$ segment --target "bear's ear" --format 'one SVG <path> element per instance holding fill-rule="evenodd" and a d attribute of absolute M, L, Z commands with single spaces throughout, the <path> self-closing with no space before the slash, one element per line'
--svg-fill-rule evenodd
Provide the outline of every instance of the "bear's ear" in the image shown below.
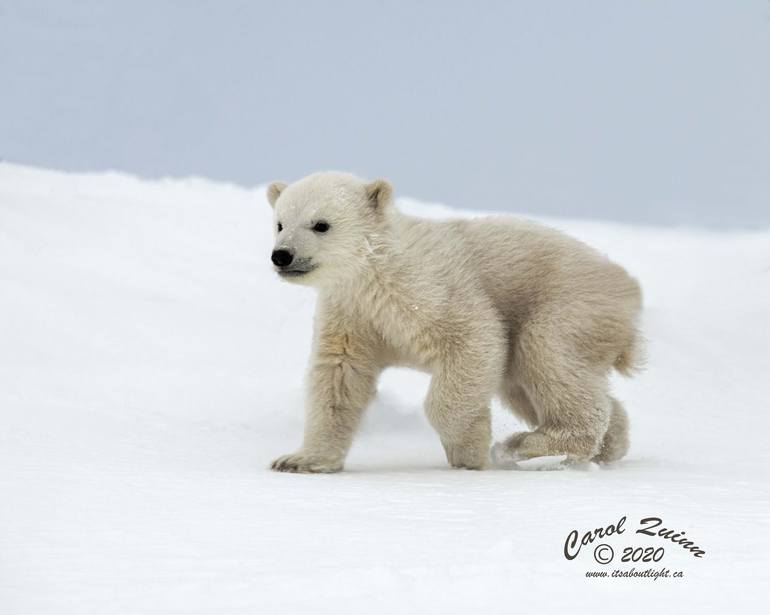
<path fill-rule="evenodd" d="M 369 205 L 374 209 L 381 210 L 391 203 L 393 196 L 393 187 L 387 180 L 381 179 L 377 179 L 366 185 L 366 192 Z"/>
<path fill-rule="evenodd" d="M 287 186 L 287 183 L 280 181 L 275 181 L 268 186 L 267 191 L 267 197 L 271 207 L 274 207 L 277 200 L 280 195 Z"/>

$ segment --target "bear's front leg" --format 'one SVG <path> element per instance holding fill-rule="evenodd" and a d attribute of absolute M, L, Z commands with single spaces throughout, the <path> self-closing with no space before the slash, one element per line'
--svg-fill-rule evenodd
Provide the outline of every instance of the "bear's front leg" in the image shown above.
<path fill-rule="evenodd" d="M 307 382 L 307 401 L 304 439 L 301 449 L 295 453 L 279 457 L 270 465 L 273 470 L 284 472 L 319 473 L 337 472 L 341 470 L 362 413 L 374 394 L 377 376 L 380 370 L 370 355 L 371 346 L 349 334 L 338 334 L 323 332 L 318 338 Z"/>

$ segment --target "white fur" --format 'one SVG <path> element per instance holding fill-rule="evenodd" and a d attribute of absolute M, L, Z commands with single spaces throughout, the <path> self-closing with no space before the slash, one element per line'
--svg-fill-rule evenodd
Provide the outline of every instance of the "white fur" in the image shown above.
<path fill-rule="evenodd" d="M 290 185 L 277 182 L 268 187 L 268 198 L 283 229 L 276 236 L 275 248 L 289 250 L 304 273 L 287 279 L 316 287 L 319 291 L 312 359 L 307 388 L 308 396 L 304 443 L 298 452 L 278 458 L 271 466 L 279 471 L 332 472 L 341 469 L 363 410 L 374 395 L 377 378 L 387 365 L 407 365 L 433 374 L 425 406 L 427 417 L 439 434 L 451 466 L 481 469 L 488 461 L 490 441 L 490 399 L 496 395 L 535 430 L 512 435 L 505 445 L 522 458 L 564 454 L 570 462 L 621 458 L 629 447 L 626 411 L 608 392 L 607 375 L 612 367 L 628 374 L 637 360 L 639 343 L 635 324 L 642 300 L 637 282 L 620 267 L 576 240 L 538 224 L 505 217 L 471 220 L 430 221 L 403 215 L 392 204 L 392 188 L 383 179 L 368 183 L 344 173 L 316 173 Z M 325 234 L 311 229 L 318 220 L 331 225 Z"/>

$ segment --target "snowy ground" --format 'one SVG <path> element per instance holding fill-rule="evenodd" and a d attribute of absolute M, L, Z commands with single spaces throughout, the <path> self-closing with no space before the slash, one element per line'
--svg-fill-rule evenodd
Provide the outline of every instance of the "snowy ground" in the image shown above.
<path fill-rule="evenodd" d="M 179 613 L 502 612 L 687 612 L 757 610 L 767 596 L 770 557 L 768 411 L 770 360 L 770 232 L 725 234 L 566 221 L 553 223 L 599 247 L 639 277 L 645 293 L 649 367 L 639 378 L 616 381 L 616 391 L 631 413 L 633 445 L 628 460 L 598 471 L 451 471 L 420 409 L 427 376 L 406 371 L 388 371 L 343 473 L 324 477 L 267 472 L 268 461 L 297 447 L 302 427 L 302 378 L 308 355 L 314 292 L 280 282 L 269 269 L 271 223 L 263 192 L 199 180 L 144 182 L 117 174 L 69 175 L 0 163 L 0 614 L 50 613 Z M 616 551 L 614 563 L 604 567 L 593 560 L 593 544 L 571 562 L 562 555 L 567 533 L 611 524 L 626 515 L 627 533 L 606 540 Z M 641 517 L 660 516 L 667 527 L 685 531 L 707 553 L 700 559 L 671 542 L 632 533 Z M 683 570 L 683 578 L 586 578 L 586 572 L 629 568 Z M 623 546 L 664 546 L 665 555 L 659 564 L 620 564 Z M 506 412 L 496 408 L 495 429 L 499 438 L 519 427 Z M 402 202 L 404 208 L 427 215 L 447 215 L 441 207 Z"/>

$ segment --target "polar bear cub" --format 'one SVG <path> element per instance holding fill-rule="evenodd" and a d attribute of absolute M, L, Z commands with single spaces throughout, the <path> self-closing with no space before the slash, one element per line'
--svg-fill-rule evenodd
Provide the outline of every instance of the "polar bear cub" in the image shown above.
<path fill-rule="evenodd" d="M 569 462 L 618 460 L 628 451 L 628 420 L 623 406 L 608 393 L 608 374 L 612 368 L 629 375 L 637 360 L 639 343 L 636 322 L 641 303 L 640 286 L 625 270 L 579 241 L 540 225 L 508 217 L 434 221 L 408 216 L 395 209 L 391 184 L 383 180 L 366 182 L 348 174 L 323 171 L 290 184 L 275 181 L 266 192 L 274 211 L 275 243 L 272 259 L 277 274 L 288 281 L 317 287 L 318 294 L 312 357 L 307 383 L 307 402 L 304 441 L 298 452 L 275 459 L 272 469 L 287 472 L 335 472 L 341 470 L 363 411 L 373 397 L 380 372 L 388 366 L 401 365 L 425 370 L 433 375 L 424 408 L 442 443 L 451 466 L 481 470 L 488 461 L 491 437 L 490 402 L 495 395 L 533 430 L 514 434 L 503 443 L 509 453 L 520 459 L 563 454 Z"/>

